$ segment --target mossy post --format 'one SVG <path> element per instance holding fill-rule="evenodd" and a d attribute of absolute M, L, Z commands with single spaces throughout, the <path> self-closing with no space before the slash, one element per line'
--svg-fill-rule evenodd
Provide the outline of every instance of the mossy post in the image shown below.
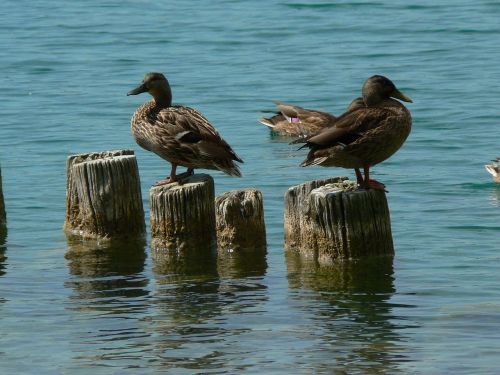
<path fill-rule="evenodd" d="M 342 177 L 332 179 L 315 181 L 292 187 L 285 193 L 285 249 L 290 250 L 295 250 L 308 257 L 313 258 L 322 263 L 345 259 L 354 259 L 374 255 L 393 255 L 394 251 L 391 231 L 390 216 L 386 197 L 384 191 L 357 189 L 355 183 Z"/>
<path fill-rule="evenodd" d="M 6 221 L 6 213 L 5 209 L 3 192 L 2 187 L 2 182 L 1 167 L 0 170 L 0 226 L 1 226 L 5 225 Z"/>
<path fill-rule="evenodd" d="M 117 150 L 75 155 L 71 156 L 67 159 L 67 189 L 65 231 L 71 235 L 101 240 L 130 238 L 144 236 L 145 230 L 144 215 L 137 162 L 133 150 Z"/>
<path fill-rule="evenodd" d="M 250 189 L 236 190 L 227 192 L 217 197 L 215 201 L 216 217 L 217 241 L 219 251 L 228 250 L 251 249 L 259 250 L 266 248 L 266 235 L 264 217 L 263 201 L 261 192 L 255 189 Z"/>
<path fill-rule="evenodd" d="M 182 251 L 208 251 L 214 248 L 216 244 L 215 219 L 214 184 L 212 177 L 206 174 L 195 174 L 183 180 L 181 185 L 177 182 L 158 186 L 153 186 L 150 191 L 151 248 L 154 252 Z"/>

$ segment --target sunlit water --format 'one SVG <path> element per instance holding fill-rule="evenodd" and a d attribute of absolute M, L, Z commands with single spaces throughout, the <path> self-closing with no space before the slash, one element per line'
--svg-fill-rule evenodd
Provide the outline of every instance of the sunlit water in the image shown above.
<path fill-rule="evenodd" d="M 494 185 L 482 165 L 498 155 L 500 2 L 492 1 L 337 1 L 195 1 L 6 1 L 1 18 L 0 160 L 8 218 L 8 234 L 0 236 L 0 373 L 13 374 L 285 373 L 355 373 L 488 374 L 500 372 L 500 260 L 498 240 L 500 225 L 500 188 Z M 62 231 L 65 207 L 65 159 L 69 154 L 134 147 L 138 158 L 145 208 L 150 184 L 168 174 L 169 164 L 135 145 L 129 131 L 130 115 L 147 96 L 125 97 L 148 70 L 167 73 L 177 102 L 202 110 L 245 161 L 242 180 L 214 172 L 217 193 L 252 185 L 264 193 L 268 244 L 267 253 L 223 258 L 184 259 L 174 263 L 152 259 L 147 243 L 89 250 L 86 255 L 65 259 L 68 250 L 78 250 L 82 244 L 68 243 Z M 323 268 L 283 253 L 283 194 L 290 185 L 330 175 L 353 175 L 349 170 L 297 167 L 305 153 L 270 135 L 256 120 L 277 99 L 340 113 L 359 92 L 362 82 L 371 74 L 387 74 L 415 103 L 408 105 L 414 118 L 414 130 L 403 148 L 388 161 L 374 168 L 375 177 L 387 184 L 396 254 L 394 259 L 377 259 Z"/>

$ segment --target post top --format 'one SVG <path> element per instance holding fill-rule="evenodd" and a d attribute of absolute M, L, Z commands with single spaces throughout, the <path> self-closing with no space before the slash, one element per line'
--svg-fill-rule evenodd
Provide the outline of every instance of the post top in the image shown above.
<path fill-rule="evenodd" d="M 195 174 L 184 179 L 183 179 L 181 183 L 177 182 L 156 186 L 152 186 L 150 190 L 151 192 L 180 190 L 180 189 L 192 187 L 197 185 L 201 185 L 207 183 L 213 183 L 213 179 L 210 175 L 201 173 L 199 174 Z"/>

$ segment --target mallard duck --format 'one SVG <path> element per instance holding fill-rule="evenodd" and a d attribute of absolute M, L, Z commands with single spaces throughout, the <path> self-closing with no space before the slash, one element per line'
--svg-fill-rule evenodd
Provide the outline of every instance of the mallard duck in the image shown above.
<path fill-rule="evenodd" d="M 274 116 L 267 118 L 260 118 L 258 121 L 267 126 L 274 132 L 286 135 L 304 137 L 314 134 L 331 123 L 337 118 L 330 113 L 312 109 L 308 109 L 297 106 L 275 101 L 278 111 Z"/>
<path fill-rule="evenodd" d="M 154 99 L 139 107 L 132 116 L 131 123 L 132 133 L 137 143 L 146 150 L 153 152 L 162 158 L 170 162 L 172 167 L 168 178 L 158 181 L 156 185 L 160 185 L 180 180 L 194 173 L 195 168 L 219 170 L 231 176 L 241 176 L 240 170 L 234 161 L 243 162 L 205 117 L 198 111 L 190 107 L 178 105 L 172 105 L 172 92 L 168 81 L 162 73 L 146 73 L 141 84 L 126 95 L 136 95 L 147 91 Z M 187 172 L 177 175 L 175 171 L 178 165 L 187 167 Z"/>
<path fill-rule="evenodd" d="M 493 164 L 485 165 L 486 170 L 490 173 L 493 177 L 494 182 L 499 183 L 500 183 L 500 157 L 498 157 L 494 160 L 491 161 L 495 162 Z"/>
<path fill-rule="evenodd" d="M 381 190 L 385 190 L 385 185 L 369 178 L 370 167 L 384 161 L 396 152 L 402 145 L 410 133 L 412 121 L 410 113 L 403 104 L 393 98 L 408 102 L 413 101 L 397 89 L 393 82 L 384 76 L 376 75 L 366 80 L 362 88 L 362 105 L 358 97 L 353 103 L 353 108 L 338 117 L 331 126 L 304 140 L 299 139 L 294 143 L 305 143 L 304 147 L 309 147 L 310 151 L 306 158 L 300 165 L 306 167 L 311 165 L 332 166 L 347 168 L 354 168 L 358 183 L 361 187 Z M 360 168 L 364 168 L 364 178 L 361 173 Z"/>
<path fill-rule="evenodd" d="M 274 116 L 267 118 L 260 118 L 258 121 L 269 127 L 271 131 L 284 135 L 304 137 L 310 136 L 320 131 L 324 128 L 330 126 L 336 120 L 336 116 L 327 112 L 312 109 L 308 109 L 297 106 L 284 103 L 279 101 L 274 101 L 278 111 Z M 362 98 L 357 98 L 351 103 L 347 109 L 349 111 L 362 104 Z"/>

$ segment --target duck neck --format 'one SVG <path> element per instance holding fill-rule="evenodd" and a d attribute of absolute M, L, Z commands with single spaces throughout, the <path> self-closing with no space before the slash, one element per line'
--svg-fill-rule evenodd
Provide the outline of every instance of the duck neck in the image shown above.
<path fill-rule="evenodd" d="M 382 102 L 384 99 L 380 94 L 374 91 L 370 90 L 366 90 L 366 93 L 364 90 L 362 95 L 364 103 L 368 107 L 370 107 L 375 106 Z"/>
<path fill-rule="evenodd" d="M 152 89 L 148 92 L 152 95 L 157 106 L 162 107 L 170 107 L 172 104 L 172 93 L 170 88 L 169 85 L 165 85 L 164 87 Z"/>

